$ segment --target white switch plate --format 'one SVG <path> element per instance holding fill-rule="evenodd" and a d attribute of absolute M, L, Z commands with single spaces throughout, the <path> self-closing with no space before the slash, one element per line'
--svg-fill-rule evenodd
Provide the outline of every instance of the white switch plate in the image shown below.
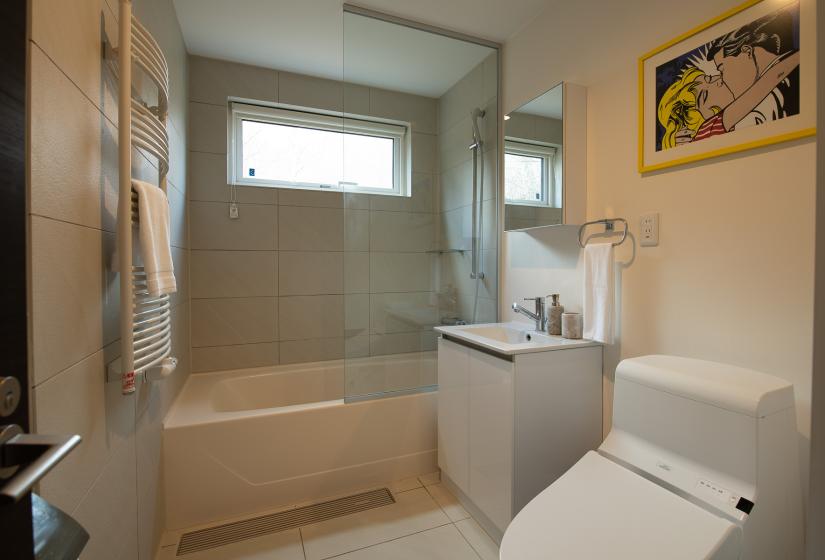
<path fill-rule="evenodd" d="M 230 203 L 229 210 L 229 218 L 232 219 L 237 219 L 239 218 L 239 214 L 238 205 L 235 203 Z"/>
<path fill-rule="evenodd" d="M 640 238 L 640 245 L 644 247 L 658 246 L 659 242 L 659 213 L 650 213 L 648 214 L 642 215 L 640 222 L 640 229 L 641 233 Z"/>

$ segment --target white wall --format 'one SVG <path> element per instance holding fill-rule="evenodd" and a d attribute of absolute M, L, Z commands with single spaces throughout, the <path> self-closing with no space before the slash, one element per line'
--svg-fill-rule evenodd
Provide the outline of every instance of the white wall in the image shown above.
<path fill-rule="evenodd" d="M 620 358 L 658 352 L 716 360 L 766 371 L 794 382 L 797 397 L 799 440 L 803 474 L 807 481 L 810 418 L 815 168 L 815 142 L 809 139 L 642 176 L 636 172 L 637 104 L 636 65 L 639 55 L 739 3 L 735 0 L 704 0 L 683 4 L 636 1 L 609 4 L 592 0 L 555 6 L 505 43 L 504 56 L 505 113 L 565 79 L 588 86 L 588 219 L 623 216 L 637 232 L 640 214 L 651 211 L 661 212 L 661 245 L 656 248 L 637 248 L 634 262 L 620 273 L 620 342 L 606 353 L 606 418 L 610 413 L 612 371 Z M 519 296 L 544 294 L 552 278 L 509 264 L 513 255 L 506 255 L 503 277 L 505 295 L 518 285 Z M 631 260 L 633 247 L 629 242 L 618 251 L 617 259 Z M 547 239 L 566 234 L 559 228 L 535 236 Z M 551 254 L 548 250 L 536 249 L 538 262 Z M 511 317 L 504 300 L 504 318 Z M 512 246 L 515 234 L 506 234 Z"/>
<path fill-rule="evenodd" d="M 81 557 L 86 560 L 153 559 L 163 526 L 161 463 L 161 421 L 189 372 L 188 240 L 186 216 L 186 53 L 171 0 L 134 0 L 135 12 L 157 39 L 169 62 L 171 90 L 169 132 L 171 163 L 168 186 L 172 217 L 172 246 L 179 292 L 172 297 L 173 353 L 180 359 L 175 373 L 162 383 L 140 384 L 135 395 L 121 396 L 119 382 L 105 383 L 106 364 L 119 356 L 119 277 L 112 269 L 118 196 L 117 81 L 100 48 L 104 41 L 117 46 L 118 1 L 112 0 L 33 0 L 31 6 L 29 158 L 30 234 L 30 346 L 35 428 L 38 433 L 81 434 L 83 443 L 41 481 L 40 495 L 78 520 L 92 536 Z M 152 161 L 133 150 L 134 177 L 157 182 L 157 171 Z"/>

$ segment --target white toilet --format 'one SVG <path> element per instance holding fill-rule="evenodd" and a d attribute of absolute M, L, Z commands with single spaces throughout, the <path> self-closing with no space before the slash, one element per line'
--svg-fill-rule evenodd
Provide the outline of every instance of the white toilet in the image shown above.
<path fill-rule="evenodd" d="M 616 372 L 612 431 L 598 450 L 589 453 L 523 508 L 508 527 L 501 543 L 501 560 L 694 560 L 698 559 L 797 560 L 803 559 L 802 510 L 798 463 L 798 438 L 795 420 L 793 389 L 789 382 L 758 372 L 711 362 L 666 356 L 649 356 L 621 361 Z"/>

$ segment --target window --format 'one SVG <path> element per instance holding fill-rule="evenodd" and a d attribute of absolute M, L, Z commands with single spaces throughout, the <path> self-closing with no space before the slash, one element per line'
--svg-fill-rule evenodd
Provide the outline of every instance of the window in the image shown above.
<path fill-rule="evenodd" d="M 512 204 L 520 204 L 536 206 L 552 206 L 555 198 L 553 190 L 555 172 L 555 160 L 556 148 L 548 145 L 505 139 L 505 202 Z"/>
<path fill-rule="evenodd" d="M 309 189 L 319 189 L 394 195 L 408 195 L 407 164 L 409 156 L 409 143 L 408 127 L 403 124 L 390 123 L 362 117 L 343 117 L 317 112 L 232 103 L 231 107 L 230 180 L 231 184 Z"/>

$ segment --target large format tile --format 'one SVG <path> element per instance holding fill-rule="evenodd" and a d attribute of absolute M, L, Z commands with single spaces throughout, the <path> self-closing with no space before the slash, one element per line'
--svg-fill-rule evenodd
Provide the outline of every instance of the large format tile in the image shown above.
<path fill-rule="evenodd" d="M 96 228 L 103 228 L 114 231 L 116 221 L 118 181 L 117 176 L 117 130 L 77 88 L 37 47 L 31 48 L 31 112 L 39 117 L 32 120 L 30 133 L 31 151 L 31 212 L 37 214 Z"/>
<path fill-rule="evenodd" d="M 430 292 L 409 292 L 407 293 L 391 293 L 371 294 L 370 299 L 370 334 L 376 334 L 406 332 L 416 332 L 429 329 L 439 323 L 439 316 L 434 293 Z"/>
<path fill-rule="evenodd" d="M 191 229 L 191 249 L 236 250 L 277 250 L 277 210 L 274 206 L 245 204 L 239 207 L 240 218 L 230 220 L 228 204 L 212 202 L 194 202 L 190 203 Z"/>
<path fill-rule="evenodd" d="M 342 111 L 344 103 L 344 91 L 341 82 L 299 74 L 287 72 L 279 72 L 278 83 L 279 87 L 278 96 L 278 102 L 297 106 L 334 111 Z"/>
<path fill-rule="evenodd" d="M 225 154 L 216 154 L 190 151 L 188 161 L 189 180 L 188 199 L 194 201 L 230 202 L 231 188 L 227 180 L 227 159 Z M 277 204 L 278 194 L 279 189 L 270 187 L 236 186 L 237 202 L 244 204 Z"/>
<path fill-rule="evenodd" d="M 342 251 L 344 247 L 343 239 L 344 235 L 344 210 L 331 208 L 299 207 L 283 206 L 283 195 L 281 195 L 281 205 L 278 209 L 279 245 L 279 250 L 304 251 Z"/>
<path fill-rule="evenodd" d="M 257 297 L 249 298 L 194 299 L 191 303 L 191 339 L 193 347 L 216 346 L 268 342 L 277 340 L 278 327 L 277 316 L 277 302 L 275 297 Z"/>
<path fill-rule="evenodd" d="M 346 252 L 344 255 L 344 290 L 346 294 L 355 293 L 368 293 L 370 286 L 370 256 L 369 252 Z"/>
<path fill-rule="evenodd" d="M 278 255 L 279 261 L 279 296 L 301 295 L 342 294 L 344 286 L 344 252 L 280 251 Z"/>
<path fill-rule="evenodd" d="M 412 172 L 431 173 L 436 172 L 438 159 L 436 153 L 436 136 L 431 134 L 417 133 L 412 133 Z"/>
<path fill-rule="evenodd" d="M 31 217 L 32 344 L 33 366 L 33 383 L 39 384 L 58 372 L 99 350 L 104 346 L 104 326 L 103 275 L 100 271 L 105 268 L 103 254 L 103 236 L 100 231 L 36 216 Z"/>
<path fill-rule="evenodd" d="M 418 213 L 373 211 L 370 214 L 370 225 L 369 229 L 370 241 L 369 248 L 373 251 L 400 252 L 424 252 L 434 249 L 435 237 L 435 226 L 433 214 Z"/>
<path fill-rule="evenodd" d="M 467 518 L 456 522 L 455 525 L 460 532 L 482 560 L 499 560 L 499 548 L 475 520 L 471 518 Z"/>
<path fill-rule="evenodd" d="M 339 338 L 344 336 L 344 300 L 343 295 L 318 295 L 316 296 L 288 296 L 279 298 L 279 310 L 280 340 L 302 340 L 324 338 Z"/>
<path fill-rule="evenodd" d="M 190 100 L 217 105 L 227 105 L 229 96 L 251 100 L 277 102 L 277 72 L 269 69 L 198 56 L 189 56 L 189 82 L 188 86 Z"/>
<path fill-rule="evenodd" d="M 437 484 L 429 485 L 426 488 L 431 496 L 442 509 L 452 522 L 456 522 L 470 517 L 470 515 L 459 502 L 455 496 L 441 483 Z"/>
<path fill-rule="evenodd" d="M 193 151 L 206 152 L 216 154 L 227 154 L 227 115 L 228 107 L 224 105 L 214 105 L 190 101 L 188 118 L 189 122 L 189 149 Z"/>
<path fill-rule="evenodd" d="M 352 552 L 336 557 L 343 560 L 478 560 L 477 554 L 454 525 L 446 525 Z"/>
<path fill-rule="evenodd" d="M 370 116 L 379 117 L 409 122 L 413 131 L 433 134 L 437 133 L 436 125 L 437 113 L 437 100 L 433 98 L 387 90 L 376 88 L 370 88 Z"/>
<path fill-rule="evenodd" d="M 123 399 L 119 383 L 105 383 L 105 373 L 104 352 L 101 350 L 36 387 L 34 393 L 34 407 L 38 432 L 45 433 L 73 433 L 82 436 L 82 443 L 63 461 L 40 482 L 40 489 L 53 505 L 70 512 L 75 508 L 111 457 L 130 437 L 133 431 L 134 415 L 134 399 Z"/>
<path fill-rule="evenodd" d="M 307 526 L 302 529 L 307 560 L 319 560 L 426 530 L 450 523 L 449 519 L 432 499 L 424 488 L 396 494 L 396 504 L 377 508 Z M 393 556 L 382 556 L 387 559 Z"/>
<path fill-rule="evenodd" d="M 277 253 L 273 251 L 226 251 L 194 250 L 190 252 L 191 293 L 193 298 L 276 296 L 278 292 L 278 266 Z"/>
<path fill-rule="evenodd" d="M 345 354 L 345 342 L 344 338 L 318 338 L 320 339 L 298 340 L 282 340 L 279 344 L 280 363 L 284 364 L 334 360 L 344 358 Z"/>
<path fill-rule="evenodd" d="M 192 348 L 192 372 L 198 372 L 219 371 L 223 370 L 252 368 L 279 364 L 279 347 L 277 342 L 263 343 Z"/>
<path fill-rule="evenodd" d="M 392 292 L 419 292 L 430 291 L 432 286 L 432 277 L 433 255 L 425 253 L 406 253 L 372 252 L 370 256 L 370 289 L 371 293 Z"/>

